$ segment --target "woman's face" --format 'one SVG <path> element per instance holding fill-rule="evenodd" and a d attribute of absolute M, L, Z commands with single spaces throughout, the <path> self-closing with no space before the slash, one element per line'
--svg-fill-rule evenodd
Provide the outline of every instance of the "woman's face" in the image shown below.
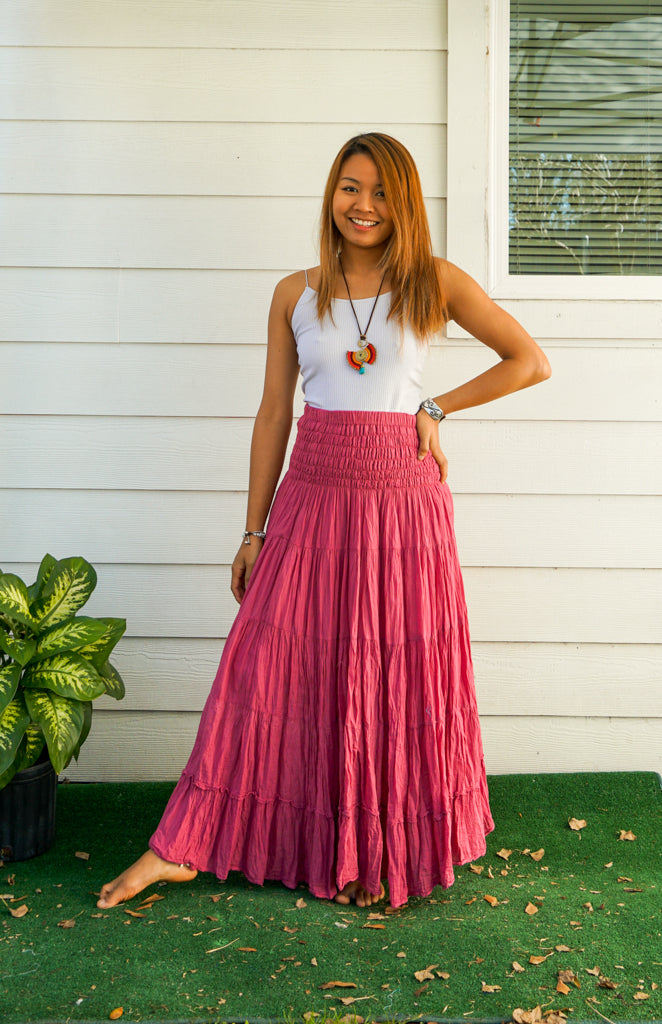
<path fill-rule="evenodd" d="M 393 231 L 394 225 L 390 216 L 377 166 L 368 155 L 360 153 L 350 156 L 343 165 L 333 198 L 332 210 L 335 223 L 342 237 L 349 243 L 360 248 L 372 248 L 378 246 L 385 246 Z"/>

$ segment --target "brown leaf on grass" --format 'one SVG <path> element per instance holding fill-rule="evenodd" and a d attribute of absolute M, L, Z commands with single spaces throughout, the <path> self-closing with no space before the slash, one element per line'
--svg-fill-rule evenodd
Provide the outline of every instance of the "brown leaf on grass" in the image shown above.
<path fill-rule="evenodd" d="M 545 1024 L 566 1024 L 567 1018 L 566 1014 L 561 1011 L 547 1011 L 545 1015 Z"/>
<path fill-rule="evenodd" d="M 558 980 L 556 987 L 556 991 L 561 994 L 566 995 L 570 992 L 570 987 L 560 980 Z"/>
<path fill-rule="evenodd" d="M 632 841 L 636 840 L 636 835 L 630 830 L 621 830 L 617 840 L 627 840 Z"/>
<path fill-rule="evenodd" d="M 362 1016 L 355 1014 L 346 1014 L 339 1019 L 339 1024 L 364 1024 L 364 1019 Z"/>
<path fill-rule="evenodd" d="M 649 994 L 642 991 L 636 991 L 633 995 L 634 1000 L 644 1000 L 650 998 Z"/>
<path fill-rule="evenodd" d="M 438 964 L 434 964 L 427 967 L 427 968 L 419 970 L 414 972 L 414 977 L 420 982 L 428 980 L 434 980 L 434 974 L 431 972 L 438 967 Z"/>
<path fill-rule="evenodd" d="M 374 923 L 368 922 L 363 925 L 362 928 L 377 929 L 385 929 L 385 925 L 380 923 Z"/>
<path fill-rule="evenodd" d="M 493 907 L 499 904 L 498 898 L 492 895 L 487 894 L 482 898 Z"/>
<path fill-rule="evenodd" d="M 618 877 L 617 878 L 617 882 L 633 882 L 633 879 L 629 877 L 625 876 L 620 876 Z"/>
<path fill-rule="evenodd" d="M 119 1019 L 123 1014 L 123 1007 L 118 1007 L 109 1012 L 109 1019 L 114 1020 Z"/>
<path fill-rule="evenodd" d="M 583 903 L 582 906 L 590 912 L 594 912 L 594 907 L 590 901 Z"/>
<path fill-rule="evenodd" d="M 386 915 L 379 912 L 368 912 L 368 920 L 374 920 L 385 919 Z"/>
<path fill-rule="evenodd" d="M 313 966 L 317 967 L 318 965 L 317 959 L 314 957 L 312 957 L 310 962 Z"/>
<path fill-rule="evenodd" d="M 145 914 L 125 908 L 124 912 L 128 915 L 135 918 L 145 918 Z"/>
<path fill-rule="evenodd" d="M 306 901 L 301 897 L 299 898 L 298 898 L 295 904 L 296 908 L 301 909 L 305 908 L 307 905 Z"/>
<path fill-rule="evenodd" d="M 638 892 L 642 892 L 643 890 L 642 888 L 628 887 L 624 887 L 624 892 L 631 892 L 629 893 Z"/>
<path fill-rule="evenodd" d="M 535 1024 L 542 1020 L 542 1013 L 540 1005 L 538 1005 L 531 1010 L 525 1010 L 521 1008 L 516 1008 L 512 1013 L 512 1017 L 516 1024 Z"/>
<path fill-rule="evenodd" d="M 537 862 L 541 860 L 545 853 L 544 848 L 538 850 L 530 853 L 531 859 Z"/>
<path fill-rule="evenodd" d="M 574 928 L 580 928 L 582 927 L 582 923 L 578 921 L 574 920 L 570 920 L 568 924 Z"/>
<path fill-rule="evenodd" d="M 91 855 L 87 852 L 81 851 L 75 851 L 75 857 L 84 861 L 88 861 Z"/>
<path fill-rule="evenodd" d="M 299 927 L 290 927 L 286 925 L 282 928 L 286 933 L 293 934 L 299 931 Z"/>
<path fill-rule="evenodd" d="M 499 851 L 495 855 L 503 859 L 508 860 L 509 856 L 511 855 L 513 851 L 508 849 L 503 848 Z"/>
<path fill-rule="evenodd" d="M 525 969 L 519 962 L 515 961 L 513 963 L 512 961 L 512 966 L 515 971 L 519 973 L 525 971 Z"/>
<path fill-rule="evenodd" d="M 598 987 L 612 990 L 617 988 L 618 984 L 614 982 L 610 979 L 603 975 L 598 976 Z"/>
<path fill-rule="evenodd" d="M 319 986 L 319 988 L 325 990 L 335 988 L 357 988 L 356 983 L 347 982 L 343 981 L 329 981 Z"/>
<path fill-rule="evenodd" d="M 350 1005 L 358 1001 L 364 1001 L 375 997 L 369 996 L 357 997 L 349 996 L 347 997 L 337 997 L 343 1005 Z"/>
<path fill-rule="evenodd" d="M 257 949 L 253 947 L 238 947 L 238 951 L 247 952 L 257 952 Z"/>
<path fill-rule="evenodd" d="M 419 996 L 429 988 L 429 983 L 426 983 L 414 990 L 414 996 L 417 997 Z"/>
<path fill-rule="evenodd" d="M 308 1011 L 303 1014 L 303 1019 L 308 1022 L 313 1021 L 315 1017 L 320 1014 L 313 1011 Z"/>
<path fill-rule="evenodd" d="M 590 969 L 585 969 L 586 973 L 597 977 L 599 976 L 601 972 L 599 967 L 595 966 L 594 968 Z"/>
<path fill-rule="evenodd" d="M 450 977 L 450 973 L 445 971 L 437 971 L 439 970 L 435 971 L 435 972 L 438 978 L 440 978 L 444 980 L 448 980 Z"/>
<path fill-rule="evenodd" d="M 139 909 L 145 907 L 154 903 L 165 899 L 165 896 L 155 893 L 141 900 Z"/>
<path fill-rule="evenodd" d="M 563 969 L 558 971 L 558 976 L 559 982 L 569 985 L 572 984 L 579 988 L 581 987 L 580 983 L 576 975 L 572 969 Z"/>
<path fill-rule="evenodd" d="M 469 864 L 469 870 L 479 875 L 483 873 L 484 867 L 481 865 Z"/>
<path fill-rule="evenodd" d="M 24 904 L 19 907 L 14 909 L 10 907 L 9 911 L 12 917 L 17 918 L 21 918 L 25 916 L 29 911 L 28 905 Z"/>
<path fill-rule="evenodd" d="M 556 951 L 561 952 L 570 952 L 571 948 L 566 945 L 562 944 L 559 944 L 554 947 Z"/>
<path fill-rule="evenodd" d="M 568 819 L 568 824 L 571 829 L 575 831 L 578 831 L 587 826 L 587 821 L 583 819 L 577 819 L 572 817 Z"/>
<path fill-rule="evenodd" d="M 538 912 L 538 908 L 534 904 L 529 901 L 525 908 L 525 913 L 529 915 L 533 915 Z"/>
<path fill-rule="evenodd" d="M 393 907 L 389 905 L 385 907 L 385 914 L 389 916 L 398 914 L 400 908 Z"/>
<path fill-rule="evenodd" d="M 501 990 L 501 986 L 497 985 L 489 985 L 482 981 L 481 982 L 481 991 L 489 993 L 493 993 Z"/>
<path fill-rule="evenodd" d="M 405 958 L 406 956 L 406 952 L 402 951 L 396 953 L 396 957 L 399 958 Z"/>
<path fill-rule="evenodd" d="M 553 951 L 548 954 L 543 956 L 539 955 L 531 955 L 528 962 L 534 965 L 539 965 L 545 962 L 548 957 L 553 956 Z"/>
<path fill-rule="evenodd" d="M 67 929 L 74 927 L 76 923 L 75 919 L 65 919 L 67 920 L 60 921 L 57 926 Z"/>

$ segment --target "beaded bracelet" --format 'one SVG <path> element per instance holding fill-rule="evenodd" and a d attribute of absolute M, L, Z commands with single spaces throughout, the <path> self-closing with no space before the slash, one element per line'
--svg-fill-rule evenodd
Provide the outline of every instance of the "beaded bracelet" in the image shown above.
<path fill-rule="evenodd" d="M 248 539 L 252 534 L 261 538 L 266 538 L 266 531 L 244 531 L 243 536 L 245 544 L 250 545 L 250 540 Z"/>

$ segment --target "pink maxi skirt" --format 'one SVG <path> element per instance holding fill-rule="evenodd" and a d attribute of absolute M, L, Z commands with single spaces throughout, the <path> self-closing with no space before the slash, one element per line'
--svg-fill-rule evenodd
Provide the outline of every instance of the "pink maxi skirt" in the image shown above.
<path fill-rule="evenodd" d="M 307 405 L 298 423 L 291 459 L 273 500 L 265 540 L 225 644 L 192 753 L 149 846 L 162 858 L 225 877 L 235 869 L 255 883 L 278 879 L 291 889 L 304 882 L 315 896 L 330 898 L 354 879 L 375 895 L 386 878 L 393 907 L 454 883 L 453 867 L 483 856 L 494 822 L 490 813 L 463 584 L 454 535 L 452 496 L 431 453 L 419 461 L 416 415 L 402 412 L 323 410 Z"/>

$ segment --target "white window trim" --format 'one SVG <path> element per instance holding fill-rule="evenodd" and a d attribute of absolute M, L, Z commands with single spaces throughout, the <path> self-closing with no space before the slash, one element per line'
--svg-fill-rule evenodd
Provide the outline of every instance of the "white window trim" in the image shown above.
<path fill-rule="evenodd" d="M 659 300 L 662 295 L 661 276 L 567 275 L 512 275 L 508 273 L 507 227 L 508 207 L 509 0 L 448 0 L 448 172 L 447 256 L 477 279 L 494 300 L 601 300 L 612 302 L 626 300 Z"/>

